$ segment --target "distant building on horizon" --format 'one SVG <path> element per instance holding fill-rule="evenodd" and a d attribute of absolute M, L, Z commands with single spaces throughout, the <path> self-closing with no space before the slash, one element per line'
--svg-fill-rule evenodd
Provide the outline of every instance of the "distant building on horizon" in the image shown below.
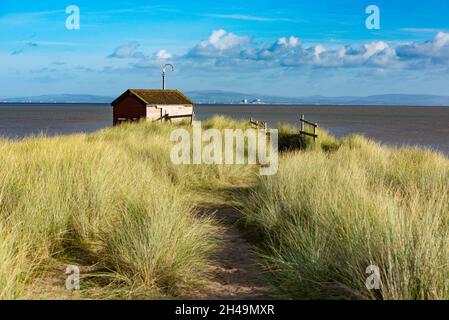
<path fill-rule="evenodd" d="M 129 122 L 138 121 L 142 119 L 153 120 L 161 119 L 165 116 L 192 116 L 193 112 L 194 102 L 188 98 L 178 90 L 161 90 L 139 89 L 129 89 L 111 103 L 113 110 L 113 126 L 117 125 L 123 122 Z M 182 117 L 176 119 L 181 121 Z"/>
<path fill-rule="evenodd" d="M 251 100 L 251 104 L 265 104 L 260 100 L 262 99 L 257 99 L 259 98 L 255 99 L 252 101 Z"/>

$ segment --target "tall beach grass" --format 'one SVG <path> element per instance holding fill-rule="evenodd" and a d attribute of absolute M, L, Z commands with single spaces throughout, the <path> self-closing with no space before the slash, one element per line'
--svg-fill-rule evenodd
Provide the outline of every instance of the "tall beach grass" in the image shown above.
<path fill-rule="evenodd" d="M 364 299 L 449 299 L 449 159 L 439 154 L 417 148 L 396 149 L 382 146 L 359 136 L 353 136 L 339 142 L 332 151 L 324 151 L 319 145 L 307 151 L 284 154 L 281 160 L 279 174 L 271 177 L 260 177 L 255 187 L 249 192 L 240 195 L 239 201 L 245 225 L 256 229 L 261 235 L 258 250 L 269 275 L 268 279 L 287 297 L 306 299 L 314 298 L 333 299 L 359 298 Z M 382 282 L 380 290 L 368 290 L 365 284 L 368 276 L 365 269 L 371 265 L 378 266 Z"/>
<path fill-rule="evenodd" d="M 93 134 L 51 138 L 38 137 L 17 141 L 0 141 L 0 298 L 9 299 L 28 297 L 30 291 L 35 295 L 30 298 L 39 297 L 40 289 L 33 287 L 44 274 L 49 265 L 71 261 L 75 264 L 95 265 L 101 285 L 113 288 L 105 293 L 105 297 L 114 297 L 113 291 L 121 297 L 174 297 L 199 285 L 206 275 L 209 259 L 217 244 L 216 235 L 219 230 L 216 225 L 206 218 L 196 217 L 196 207 L 204 197 L 204 191 L 244 183 L 254 170 L 241 165 L 231 169 L 220 166 L 173 166 L 170 160 L 170 133 L 175 126 L 156 123 L 127 124 Z M 89 291 L 96 283 L 87 279 L 82 284 L 82 289 Z M 225 119 L 214 119 L 214 125 L 225 124 Z"/>
<path fill-rule="evenodd" d="M 82 275 L 80 298 L 176 298 L 200 287 L 208 275 L 211 258 L 219 247 L 220 226 L 198 212 L 203 206 L 234 205 L 242 212 L 241 225 L 257 233 L 256 249 L 267 272 L 267 280 L 287 298 L 361 299 L 449 299 L 449 160 L 440 154 L 417 148 L 397 149 L 383 146 L 359 136 L 338 140 L 320 130 L 320 140 L 303 151 L 295 151 L 298 130 L 284 125 L 279 130 L 280 143 L 286 151 L 281 154 L 278 173 L 273 176 L 257 176 L 257 166 L 239 165 L 173 165 L 170 160 L 170 133 L 177 128 L 191 130 L 190 126 L 142 122 L 137 124 L 127 124 L 88 135 L 81 134 L 63 137 L 37 137 L 16 141 L 0 140 L 0 299 L 44 298 L 51 271 L 75 263 L 91 271 Z M 203 128 L 247 128 L 248 124 L 219 117 L 203 122 Z M 365 285 L 368 275 L 364 272 L 369 265 L 379 266 L 382 284 L 381 290 L 368 290 Z"/>

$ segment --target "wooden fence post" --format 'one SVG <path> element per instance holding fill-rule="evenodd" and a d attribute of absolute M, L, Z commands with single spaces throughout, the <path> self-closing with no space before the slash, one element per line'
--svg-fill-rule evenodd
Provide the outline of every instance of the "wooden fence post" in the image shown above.
<path fill-rule="evenodd" d="M 304 122 L 302 121 L 300 121 L 300 131 L 304 131 Z M 304 118 L 304 114 L 301 114 L 301 120 L 302 120 L 306 119 Z"/>

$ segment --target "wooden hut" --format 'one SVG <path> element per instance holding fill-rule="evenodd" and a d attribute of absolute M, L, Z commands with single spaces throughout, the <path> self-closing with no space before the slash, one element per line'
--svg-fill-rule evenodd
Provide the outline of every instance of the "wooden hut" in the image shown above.
<path fill-rule="evenodd" d="M 164 118 L 176 121 L 193 115 L 194 102 L 177 90 L 158 90 L 136 89 L 129 89 L 111 103 L 113 110 L 113 124 L 118 126 L 121 122 L 138 121 L 142 119 L 155 120 Z"/>

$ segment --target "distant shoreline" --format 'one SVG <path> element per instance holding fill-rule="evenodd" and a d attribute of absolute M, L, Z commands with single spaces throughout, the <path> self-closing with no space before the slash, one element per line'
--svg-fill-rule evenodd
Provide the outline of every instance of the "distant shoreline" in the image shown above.
<path fill-rule="evenodd" d="M 247 107 L 268 107 L 272 106 L 287 107 L 302 107 L 300 106 L 309 107 L 380 107 L 403 108 L 448 108 L 449 105 L 417 105 L 395 104 L 316 104 L 308 103 L 310 104 L 302 103 L 271 103 L 257 104 L 225 103 L 196 103 L 196 105 L 205 106 L 205 107 L 209 106 L 213 107 L 220 106 L 230 106 L 234 107 L 238 106 Z M 0 102 L 0 106 L 3 105 L 24 105 L 28 106 L 33 105 L 87 105 L 110 106 L 110 103 L 88 102 Z"/>
<path fill-rule="evenodd" d="M 0 102 L 0 105 L 110 105 L 110 103 L 87 102 L 86 102 Z"/>
<path fill-rule="evenodd" d="M 361 104 L 298 104 L 275 103 L 259 104 L 218 104 L 220 103 L 214 104 L 204 104 L 200 103 L 196 105 L 207 106 L 234 106 L 257 107 L 262 107 L 266 106 L 268 107 L 272 106 L 289 107 L 302 107 L 300 106 L 307 107 L 388 107 L 411 108 L 409 107 L 416 108 L 448 108 L 449 106 L 433 105 L 411 105 L 389 104 L 373 104 L 369 105 Z"/>
<path fill-rule="evenodd" d="M 314 105 L 319 106 L 323 105 L 327 106 L 332 105 L 353 106 L 418 106 L 440 106 L 449 107 L 449 96 L 428 94 L 378 94 L 366 96 L 331 96 L 315 95 L 298 97 L 290 96 L 280 96 L 255 93 L 247 93 L 227 91 L 210 91 L 206 90 L 192 91 L 183 91 L 183 93 L 199 105 L 245 105 L 249 106 L 268 105 L 305 105 L 309 106 Z M 46 94 L 48 95 L 25 96 L 12 97 L 0 96 L 0 103 L 9 103 L 28 104 L 32 103 L 67 104 L 108 104 L 115 100 L 116 95 L 106 96 L 83 94 Z"/>

